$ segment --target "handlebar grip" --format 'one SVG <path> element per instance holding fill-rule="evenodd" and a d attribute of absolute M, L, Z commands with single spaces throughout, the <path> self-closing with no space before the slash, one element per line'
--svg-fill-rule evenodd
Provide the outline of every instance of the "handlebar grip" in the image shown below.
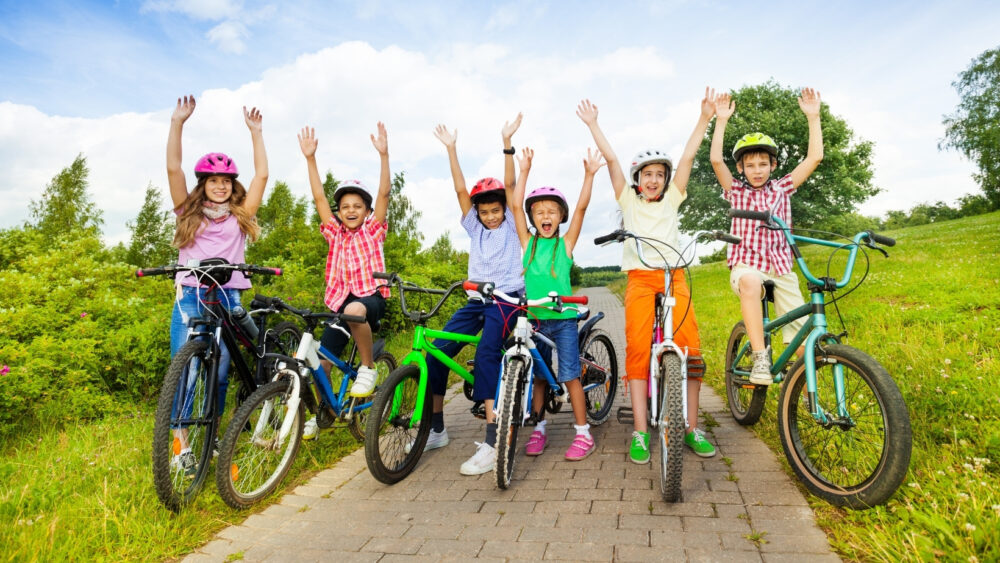
<path fill-rule="evenodd" d="M 158 267 L 154 268 L 140 268 L 135 271 L 135 277 L 148 277 L 152 276 L 163 275 L 167 273 L 167 269 L 163 267 Z"/>
<path fill-rule="evenodd" d="M 463 282 L 462 287 L 465 290 L 476 291 L 486 296 L 492 295 L 495 285 L 491 282 L 479 282 L 471 280 L 467 280 Z"/>
<path fill-rule="evenodd" d="M 593 240 L 595 245 L 601 245 L 611 241 L 621 241 L 621 231 L 616 231 L 609 234 L 597 237 Z"/>
<path fill-rule="evenodd" d="M 395 274 L 394 273 L 380 272 L 373 272 L 373 277 L 376 279 L 388 280 L 392 280 Z"/>
<path fill-rule="evenodd" d="M 896 242 L 895 239 L 870 231 L 866 231 L 870 240 L 875 243 L 890 247 L 894 246 Z"/>
<path fill-rule="evenodd" d="M 252 265 L 248 265 L 246 269 L 251 273 L 255 274 L 270 275 L 274 275 L 279 276 L 283 274 L 281 268 L 275 268 Z"/>
<path fill-rule="evenodd" d="M 737 245 L 741 243 L 741 238 L 724 232 L 720 232 L 717 236 L 717 239 L 728 243 Z"/>
<path fill-rule="evenodd" d="M 362 323 L 366 322 L 365 316 L 360 316 L 344 314 L 343 313 L 339 315 L 339 320 L 350 323 Z"/>
<path fill-rule="evenodd" d="M 752 219 L 768 223 L 771 219 L 771 214 L 768 212 L 753 211 L 731 208 L 727 211 L 730 218 L 739 218 Z"/>
<path fill-rule="evenodd" d="M 587 296 L 565 296 L 560 299 L 565 303 L 587 305 L 589 300 Z"/>

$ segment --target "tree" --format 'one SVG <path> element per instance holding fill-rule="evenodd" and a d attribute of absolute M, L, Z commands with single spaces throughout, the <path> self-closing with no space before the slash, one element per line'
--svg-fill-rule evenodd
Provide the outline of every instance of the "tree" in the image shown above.
<path fill-rule="evenodd" d="M 939 148 L 952 148 L 959 151 L 976 164 L 979 172 L 972 176 L 980 185 L 993 209 L 1000 209 L 1000 47 L 984 52 L 974 59 L 966 70 L 960 73 L 957 81 L 952 83 L 961 99 L 955 113 L 944 117 L 943 123 L 946 128 L 945 137 L 939 144 Z"/>
<path fill-rule="evenodd" d="M 170 216 L 172 212 L 163 210 L 163 202 L 160 190 L 149 184 L 146 189 L 144 202 L 135 220 L 126 223 L 132 234 L 130 243 L 125 254 L 126 260 L 129 264 L 148 267 L 157 266 L 169 263 L 176 257 L 177 251 L 171 247 L 175 223 Z"/>
<path fill-rule="evenodd" d="M 808 228 L 830 217 L 856 211 L 857 205 L 880 191 L 872 182 L 872 142 L 857 139 L 845 120 L 830 113 L 828 105 L 822 104 L 821 116 L 825 160 L 791 198 L 793 219 L 796 227 Z M 772 175 L 774 179 L 788 173 L 805 157 L 808 145 L 808 123 L 797 104 L 798 91 L 778 84 L 772 80 L 758 86 L 746 86 L 732 93 L 737 111 L 730 120 L 726 131 L 723 150 L 728 166 L 736 174 L 735 164 L 730 157 L 732 148 L 738 139 L 748 133 L 760 131 L 774 138 L 780 148 L 778 167 Z M 721 198 L 721 190 L 709 161 L 710 142 L 715 126 L 714 121 L 706 133 L 706 139 L 699 148 L 689 182 L 687 199 L 681 208 L 681 229 L 689 231 L 703 229 L 728 229 L 729 223 L 726 212 L 730 205 Z"/>
<path fill-rule="evenodd" d="M 389 203 L 386 219 L 389 226 L 389 231 L 384 245 L 386 268 L 390 271 L 400 272 L 405 270 L 420 253 L 423 237 L 417 225 L 421 213 L 414 207 L 412 203 L 402 192 L 405 186 L 405 175 L 401 172 L 393 176 Z"/>
<path fill-rule="evenodd" d="M 77 156 L 73 163 L 56 175 L 46 187 L 39 201 L 32 201 L 29 206 L 34 228 L 42 234 L 46 240 L 52 241 L 68 233 L 86 231 L 90 234 L 100 234 L 100 227 L 103 223 L 102 213 L 91 200 L 87 192 L 89 170 L 86 164 L 86 159 L 82 154 Z"/>

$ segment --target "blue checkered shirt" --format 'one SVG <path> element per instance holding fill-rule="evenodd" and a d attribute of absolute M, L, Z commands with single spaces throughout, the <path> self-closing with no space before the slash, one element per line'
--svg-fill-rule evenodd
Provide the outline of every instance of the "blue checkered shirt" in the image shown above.
<path fill-rule="evenodd" d="M 471 244 L 468 265 L 468 276 L 470 280 L 493 282 L 497 289 L 506 293 L 523 292 L 525 285 L 522 273 L 520 240 L 517 234 L 512 213 L 509 208 L 505 210 L 505 218 L 498 228 L 489 231 L 479 220 L 474 205 L 462 220 L 462 225 L 471 239 Z M 469 296 L 478 296 L 478 292 L 470 291 Z"/>

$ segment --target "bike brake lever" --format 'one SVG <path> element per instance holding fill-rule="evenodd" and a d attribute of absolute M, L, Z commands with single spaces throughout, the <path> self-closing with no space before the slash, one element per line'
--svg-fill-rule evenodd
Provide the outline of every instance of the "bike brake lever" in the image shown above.
<path fill-rule="evenodd" d="M 870 248 L 880 252 L 886 258 L 890 257 L 889 256 L 888 252 L 882 248 L 873 244 L 869 242 L 865 245 Z"/>

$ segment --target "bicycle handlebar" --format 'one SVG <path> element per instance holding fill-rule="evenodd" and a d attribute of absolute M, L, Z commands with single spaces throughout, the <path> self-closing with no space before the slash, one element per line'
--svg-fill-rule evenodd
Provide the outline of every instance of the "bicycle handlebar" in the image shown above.
<path fill-rule="evenodd" d="M 254 298 L 254 302 L 262 303 L 265 307 L 278 309 L 287 311 L 306 320 L 327 319 L 342 320 L 349 323 L 363 323 L 367 320 L 364 316 L 360 316 L 333 312 L 316 312 L 306 309 L 299 309 L 290 305 L 278 297 L 268 297 L 258 294 Z"/>
<path fill-rule="evenodd" d="M 613 232 L 606 235 L 601 236 L 594 238 L 594 245 L 600 245 L 605 244 L 612 241 L 621 242 L 625 239 L 625 231 L 621 230 L 617 230 Z"/>
<path fill-rule="evenodd" d="M 731 218 L 741 218 L 757 220 L 767 224 L 771 222 L 771 213 L 764 211 L 755 211 L 732 208 L 728 209 L 728 216 Z"/>
<path fill-rule="evenodd" d="M 177 264 L 151 268 L 140 268 L 135 271 L 135 277 L 150 277 L 162 275 L 176 276 L 177 273 L 212 269 L 235 270 L 248 274 L 277 275 L 282 275 L 282 268 L 273 268 L 248 264 L 211 264 L 191 266 L 186 266 Z"/>
<path fill-rule="evenodd" d="M 895 239 L 874 232 L 870 230 L 866 232 L 869 238 L 872 242 L 880 244 L 891 247 L 895 245 L 896 243 Z"/>

